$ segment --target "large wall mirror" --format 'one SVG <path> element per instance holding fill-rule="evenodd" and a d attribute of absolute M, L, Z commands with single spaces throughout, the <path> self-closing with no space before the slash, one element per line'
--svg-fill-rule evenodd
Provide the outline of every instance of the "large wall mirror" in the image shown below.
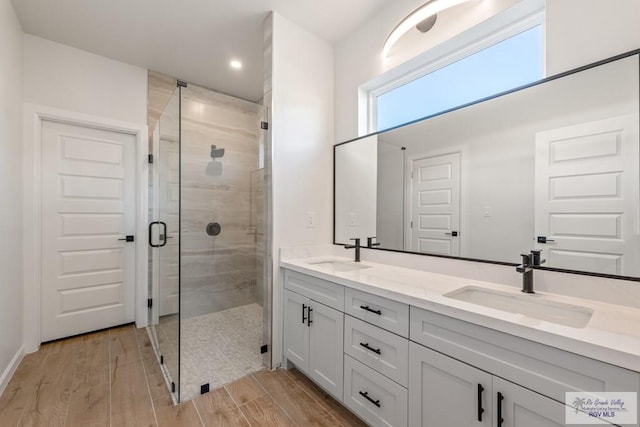
<path fill-rule="evenodd" d="M 334 243 L 345 244 L 352 238 L 376 237 L 382 249 L 458 257 L 494 262 L 515 263 L 520 261 L 520 253 L 540 248 L 549 268 L 640 278 L 640 119 L 640 60 L 638 51 L 559 76 L 546 79 L 534 85 L 400 127 L 334 146 L 335 168 Z"/>

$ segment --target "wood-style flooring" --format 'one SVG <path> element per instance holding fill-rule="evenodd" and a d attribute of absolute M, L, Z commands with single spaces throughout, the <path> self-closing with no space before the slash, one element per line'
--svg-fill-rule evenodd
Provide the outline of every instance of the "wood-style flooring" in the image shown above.
<path fill-rule="evenodd" d="M 173 405 L 146 331 L 124 326 L 42 345 L 40 351 L 25 356 L 0 399 L 0 426 L 112 426 L 217 426 L 365 426 L 362 422 L 296 370 L 261 371 L 183 404 Z"/>

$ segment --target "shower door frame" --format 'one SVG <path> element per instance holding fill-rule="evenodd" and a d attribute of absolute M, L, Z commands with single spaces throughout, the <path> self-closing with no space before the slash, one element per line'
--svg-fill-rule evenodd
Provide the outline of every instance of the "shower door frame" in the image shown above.
<path fill-rule="evenodd" d="M 271 181 L 272 173 L 272 132 L 269 124 L 270 116 L 270 108 L 266 105 L 257 104 L 263 109 L 260 118 L 260 122 L 266 122 L 268 126 L 260 125 L 264 142 L 260 155 L 264 156 L 264 215 L 261 219 L 264 223 L 265 234 L 264 239 L 264 267 L 261 273 L 264 279 L 263 300 L 263 344 L 267 346 L 267 352 L 263 356 L 262 361 L 265 368 L 270 369 L 273 365 L 273 277 L 272 263 L 273 257 L 272 238 L 272 185 Z M 178 359 L 177 378 L 165 377 L 175 383 L 175 392 L 170 393 L 177 404 L 182 401 L 181 390 L 181 327 L 183 318 L 182 307 L 182 201 L 182 177 L 183 167 L 182 160 L 183 104 L 185 95 L 183 88 L 187 87 L 179 82 L 176 88 L 178 99 L 178 234 L 178 331 L 177 354 Z M 160 205 L 159 190 L 161 177 L 159 167 L 162 161 L 160 134 L 158 125 L 154 131 L 151 150 L 153 156 L 152 175 L 152 214 L 148 221 L 159 220 Z M 158 326 L 160 318 L 160 273 L 156 265 L 152 265 L 150 296 L 154 300 L 148 314 L 149 326 Z M 153 248 L 151 259 L 154 263 L 159 261 L 159 248 Z M 156 336 L 154 346 L 158 357 L 162 353 Z M 166 386 L 172 391 L 168 381 Z"/>
<path fill-rule="evenodd" d="M 161 276 L 159 264 L 163 261 L 160 252 L 164 245 L 150 247 L 151 251 L 151 284 L 149 297 L 152 301 L 147 314 L 150 329 L 152 344 L 162 371 L 168 391 L 175 404 L 180 403 L 180 344 L 181 276 L 180 272 L 181 264 L 181 170 L 182 88 L 179 83 L 169 99 L 178 96 L 178 132 L 177 137 L 178 151 L 178 167 L 177 171 L 178 183 L 178 246 L 177 250 L 178 282 L 178 299 L 176 316 L 178 316 L 176 350 L 177 356 L 175 378 L 171 377 L 172 372 L 166 363 L 161 363 L 163 353 L 158 336 L 158 328 L 160 324 L 160 308 L 163 303 L 160 299 L 160 284 Z M 160 132 L 161 122 L 161 117 L 154 130 L 151 147 L 152 163 L 152 178 L 151 182 L 152 206 L 151 217 L 148 218 L 148 224 L 161 220 L 161 210 L 160 183 L 162 178 L 160 166 L 164 156 L 161 149 L 161 136 Z M 168 237 L 168 229 L 165 228 L 164 243 Z M 166 104 L 164 112 L 170 106 Z M 153 238 L 150 233 L 149 238 Z"/>

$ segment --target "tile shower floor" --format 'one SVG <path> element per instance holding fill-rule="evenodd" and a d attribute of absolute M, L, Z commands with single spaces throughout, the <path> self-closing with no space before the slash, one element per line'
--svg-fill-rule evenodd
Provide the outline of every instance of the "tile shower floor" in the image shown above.
<path fill-rule="evenodd" d="M 262 309 L 257 303 L 182 320 L 181 331 L 181 386 L 180 395 L 181 401 L 187 401 L 200 395 L 200 386 L 209 382 L 211 391 L 263 368 L 260 348 L 263 343 L 263 328 Z"/>

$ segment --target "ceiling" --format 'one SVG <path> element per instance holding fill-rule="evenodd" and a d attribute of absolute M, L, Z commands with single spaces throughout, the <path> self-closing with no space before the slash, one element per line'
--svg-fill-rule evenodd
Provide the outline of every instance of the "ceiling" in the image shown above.
<path fill-rule="evenodd" d="M 341 40 L 362 25 L 390 0 L 147 0 L 11 0 L 25 32 L 110 58 L 163 73 L 222 92 L 253 101 L 262 98 L 263 72 L 263 43 L 262 24 L 269 11 L 273 10 L 331 43 Z M 228 65 L 232 58 L 242 61 L 243 68 L 235 71 Z"/>

